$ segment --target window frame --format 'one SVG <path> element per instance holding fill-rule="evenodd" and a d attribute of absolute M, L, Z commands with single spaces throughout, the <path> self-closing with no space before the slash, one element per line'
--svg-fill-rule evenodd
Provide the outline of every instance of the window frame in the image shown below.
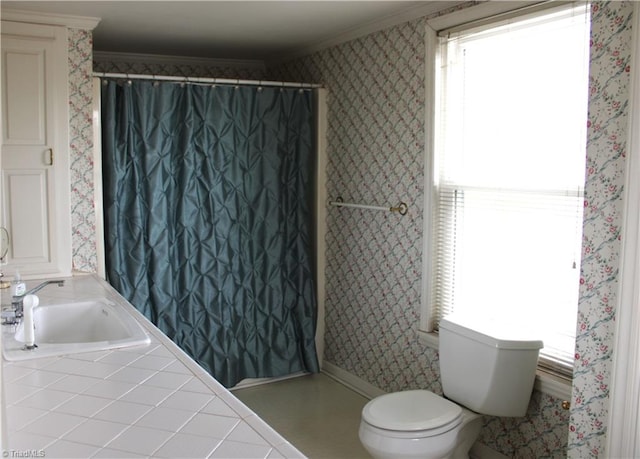
<path fill-rule="evenodd" d="M 437 349 L 439 345 L 438 332 L 433 330 L 432 323 L 435 315 L 431 306 L 431 295 L 433 284 L 432 245 L 434 236 L 430 217 L 437 199 L 434 174 L 435 154 L 436 114 L 438 110 L 436 93 L 437 75 L 437 56 L 439 44 L 438 32 L 447 29 L 453 29 L 459 26 L 466 29 L 467 24 L 476 22 L 480 24 L 496 22 L 506 17 L 519 16 L 538 11 L 565 8 L 577 2 L 488 2 L 428 20 L 425 27 L 425 100 L 432 105 L 425 108 L 424 214 L 423 225 L 423 245 L 421 307 L 418 329 L 419 339 L 430 347 Z M 548 365 L 538 364 L 535 389 L 562 399 L 570 399 L 571 391 L 571 373 L 574 368 L 553 368 Z"/>

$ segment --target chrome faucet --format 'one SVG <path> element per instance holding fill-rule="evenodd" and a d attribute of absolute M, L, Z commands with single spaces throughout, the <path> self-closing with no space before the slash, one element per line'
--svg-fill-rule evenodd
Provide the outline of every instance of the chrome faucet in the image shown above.
<path fill-rule="evenodd" d="M 50 280 L 42 283 L 31 289 L 27 291 L 22 295 L 12 297 L 12 306 L 15 312 L 15 317 L 20 319 L 23 315 L 23 301 L 26 296 L 37 292 L 45 287 L 50 284 L 56 284 L 61 288 L 64 284 L 64 280 Z"/>

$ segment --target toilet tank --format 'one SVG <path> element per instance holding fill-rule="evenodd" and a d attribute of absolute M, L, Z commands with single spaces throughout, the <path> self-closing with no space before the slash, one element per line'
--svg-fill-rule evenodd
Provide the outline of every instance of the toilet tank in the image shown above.
<path fill-rule="evenodd" d="M 530 331 L 526 331 L 523 326 L 502 323 L 485 318 L 475 319 L 463 318 L 450 315 L 440 320 L 439 341 L 440 366 L 443 390 L 446 397 L 478 413 L 496 416 L 519 417 L 526 414 L 535 378 L 539 349 L 543 347 L 543 341 L 532 338 Z"/>

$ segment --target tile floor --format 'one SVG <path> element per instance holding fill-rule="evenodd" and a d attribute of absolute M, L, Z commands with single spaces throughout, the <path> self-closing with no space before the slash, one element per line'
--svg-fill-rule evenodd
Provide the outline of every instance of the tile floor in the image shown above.
<path fill-rule="evenodd" d="M 361 445 L 358 436 L 361 409 L 369 400 L 324 374 L 320 373 L 252 387 L 234 390 L 233 394 L 297 448 L 311 459 L 364 459 L 370 457 Z"/>

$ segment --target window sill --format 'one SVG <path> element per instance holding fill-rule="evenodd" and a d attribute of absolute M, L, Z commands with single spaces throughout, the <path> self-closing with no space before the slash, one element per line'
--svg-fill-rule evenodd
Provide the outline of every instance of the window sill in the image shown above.
<path fill-rule="evenodd" d="M 569 379 L 552 374 L 539 368 L 536 373 L 536 377 L 534 385 L 534 389 L 548 395 L 553 396 L 562 400 L 571 400 L 572 383 Z M 438 350 L 439 346 L 438 333 L 426 332 L 419 329 L 418 336 L 421 342 L 431 348 Z"/>

